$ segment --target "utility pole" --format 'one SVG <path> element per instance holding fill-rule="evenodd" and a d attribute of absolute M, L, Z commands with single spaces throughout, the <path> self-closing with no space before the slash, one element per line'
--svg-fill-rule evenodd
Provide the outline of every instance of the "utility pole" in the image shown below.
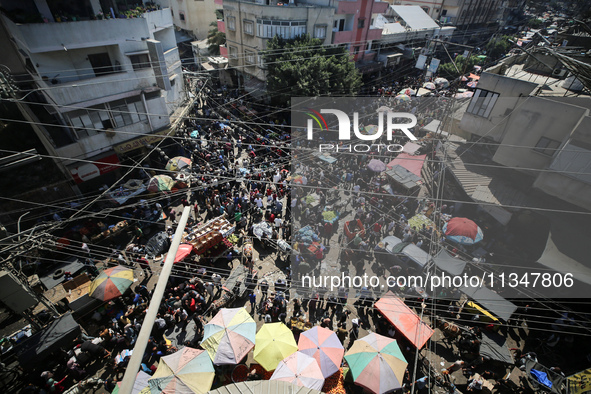
<path fill-rule="evenodd" d="M 120 387 L 119 393 L 124 394 L 131 394 L 135 380 L 141 364 L 151 333 L 166 286 L 171 273 L 175 257 L 182 239 L 183 235 L 192 207 L 189 205 L 184 207 L 180 221 L 174 235 L 172 243 L 167 255 L 155 289 L 144 319 L 134 347 L 133 352 Z"/>

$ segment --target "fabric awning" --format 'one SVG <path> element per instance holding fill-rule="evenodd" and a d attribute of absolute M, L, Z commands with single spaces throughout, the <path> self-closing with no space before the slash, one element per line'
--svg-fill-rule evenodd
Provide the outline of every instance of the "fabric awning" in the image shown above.
<path fill-rule="evenodd" d="M 18 355 L 18 358 L 21 365 L 30 365 L 33 363 L 40 363 L 53 352 L 57 350 L 61 347 L 71 345 L 72 341 L 81 333 L 80 327 L 73 317 L 71 313 L 67 313 L 54 321 L 41 331 L 35 334 L 18 346 L 15 350 Z"/>
<path fill-rule="evenodd" d="M 463 287 L 459 289 L 461 291 L 476 302 L 498 317 L 506 321 L 510 318 L 517 308 L 517 306 L 491 290 L 483 286 L 481 287 Z"/>
<path fill-rule="evenodd" d="M 418 6 L 400 5 L 391 5 L 390 7 L 411 29 L 416 30 L 435 28 L 439 28 L 439 26 L 422 8 Z"/>
<path fill-rule="evenodd" d="M 434 262 L 436 266 L 443 270 L 452 275 L 461 275 L 467 263 L 460 259 L 454 257 L 448 253 L 446 249 L 441 249 L 434 258 Z"/>
<path fill-rule="evenodd" d="M 414 244 L 411 243 L 402 250 L 402 253 L 409 258 L 422 267 L 426 265 L 429 260 L 429 254 L 421 249 Z"/>
<path fill-rule="evenodd" d="M 407 142 L 403 147 L 403 152 L 412 155 L 418 151 L 421 147 L 422 146 L 411 142 Z"/>
<path fill-rule="evenodd" d="M 483 330 L 481 343 L 480 350 L 480 354 L 488 357 L 492 360 L 499 361 L 508 364 L 513 364 L 514 362 L 513 358 L 507 346 L 506 342 L 506 338 L 496 333 Z"/>
<path fill-rule="evenodd" d="M 394 295 L 390 290 L 374 305 L 382 315 L 399 331 L 418 349 L 423 347 L 433 334 L 434 330 L 421 320 L 420 317 L 399 298 Z"/>
<path fill-rule="evenodd" d="M 423 166 L 424 162 L 426 158 L 426 154 L 422 155 L 413 156 L 403 152 L 401 153 L 393 160 L 387 165 L 388 168 L 392 168 L 397 165 L 399 165 L 420 178 L 421 178 L 421 170 Z"/>

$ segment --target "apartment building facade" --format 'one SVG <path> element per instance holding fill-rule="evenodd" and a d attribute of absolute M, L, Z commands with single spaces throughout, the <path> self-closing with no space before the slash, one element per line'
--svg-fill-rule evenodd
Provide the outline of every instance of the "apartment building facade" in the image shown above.
<path fill-rule="evenodd" d="M 32 84 L 32 90 L 20 98 L 31 118 L 44 111 L 46 122 L 52 122 L 56 126 L 44 128 L 40 138 L 50 154 L 58 157 L 59 165 L 66 168 L 74 181 L 79 185 L 91 181 L 95 185 L 102 181 L 100 177 L 118 169 L 116 164 L 144 145 L 160 140 L 155 135 L 168 133 L 170 124 L 169 117 L 185 99 L 184 81 L 175 38 L 171 12 L 167 9 L 146 11 L 133 18 L 103 18 L 94 20 L 80 17 L 67 22 L 54 22 L 48 18 L 54 14 L 45 0 L 35 0 L 39 12 L 46 15 L 46 23 L 16 23 L 5 15 L 1 17 L 12 42 L 26 67 Z M 88 1 L 87 6 L 92 8 L 94 14 L 108 15 L 111 10 L 103 10 L 98 1 Z"/>
<path fill-rule="evenodd" d="M 237 0 L 223 0 L 224 20 L 218 23 L 219 29 L 226 32 L 227 45 L 220 52 L 229 59 L 229 66 L 236 70 L 238 85 L 246 87 L 247 91 L 254 88 L 260 89 L 266 78 L 265 67 L 261 53 L 266 49 L 266 43 L 277 34 L 288 39 L 305 34 L 321 40 L 323 45 L 346 45 L 354 61 L 373 61 L 376 53 L 370 50 L 373 41 L 381 38 L 381 28 L 373 28 L 373 20 L 378 14 L 387 11 L 388 3 L 371 0 L 343 1 L 326 0 L 283 3 L 275 0 L 256 0 L 252 2 Z"/>
<path fill-rule="evenodd" d="M 221 4 L 216 4 L 215 0 L 155 0 L 155 3 L 160 5 L 164 8 L 169 8 L 173 18 L 174 25 L 178 28 L 189 32 L 198 40 L 202 40 L 206 39 L 209 31 L 212 28 L 211 24 L 217 22 L 216 11 L 222 8 Z"/>

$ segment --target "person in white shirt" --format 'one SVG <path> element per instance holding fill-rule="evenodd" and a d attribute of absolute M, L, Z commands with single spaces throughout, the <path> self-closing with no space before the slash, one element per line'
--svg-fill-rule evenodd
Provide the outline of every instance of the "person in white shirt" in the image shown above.
<path fill-rule="evenodd" d="M 282 224 L 282 219 L 278 217 L 274 220 L 275 227 L 280 228 Z"/>
<path fill-rule="evenodd" d="M 254 201 L 256 204 L 258 208 L 262 208 L 263 206 L 263 200 L 259 197 L 257 197 Z"/>

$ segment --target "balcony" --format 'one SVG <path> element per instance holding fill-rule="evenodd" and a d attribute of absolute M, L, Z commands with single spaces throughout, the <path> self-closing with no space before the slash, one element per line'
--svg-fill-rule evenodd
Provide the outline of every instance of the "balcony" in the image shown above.
<path fill-rule="evenodd" d="M 127 37 L 150 37 L 150 29 L 156 27 L 156 31 L 163 28 L 172 27 L 172 19 L 169 8 L 147 13 L 142 17 L 127 19 L 112 19 L 77 21 L 57 23 L 42 23 L 16 24 L 9 19 L 2 15 L 7 28 L 19 47 L 27 49 L 30 53 L 61 52 L 65 50 L 87 48 L 102 46 L 117 45 L 124 42 Z"/>
<path fill-rule="evenodd" d="M 372 40 L 376 40 L 381 39 L 382 35 L 382 29 L 376 29 L 370 28 L 367 35 L 367 39 L 368 41 Z"/>
<path fill-rule="evenodd" d="M 358 1 L 339 1 L 338 4 L 337 10 L 334 14 L 356 14 L 358 10 Z"/>
<path fill-rule="evenodd" d="M 147 68 L 128 72 L 122 72 L 105 75 L 73 83 L 65 83 L 58 86 L 44 83 L 44 82 L 39 83 L 41 89 L 57 103 L 61 105 L 70 105 L 80 103 L 86 103 L 86 105 L 94 105 L 91 103 L 105 101 L 103 98 L 117 96 L 129 92 L 151 89 L 155 81 L 154 73 L 151 68 Z"/>
<path fill-rule="evenodd" d="M 332 43 L 335 44 L 344 44 L 349 43 L 355 41 L 353 38 L 354 33 L 351 29 L 351 31 L 343 31 L 333 32 L 333 38 Z"/>
<path fill-rule="evenodd" d="M 222 33 L 226 33 L 225 22 L 222 20 L 218 20 L 217 23 L 217 27 L 218 31 Z"/>

